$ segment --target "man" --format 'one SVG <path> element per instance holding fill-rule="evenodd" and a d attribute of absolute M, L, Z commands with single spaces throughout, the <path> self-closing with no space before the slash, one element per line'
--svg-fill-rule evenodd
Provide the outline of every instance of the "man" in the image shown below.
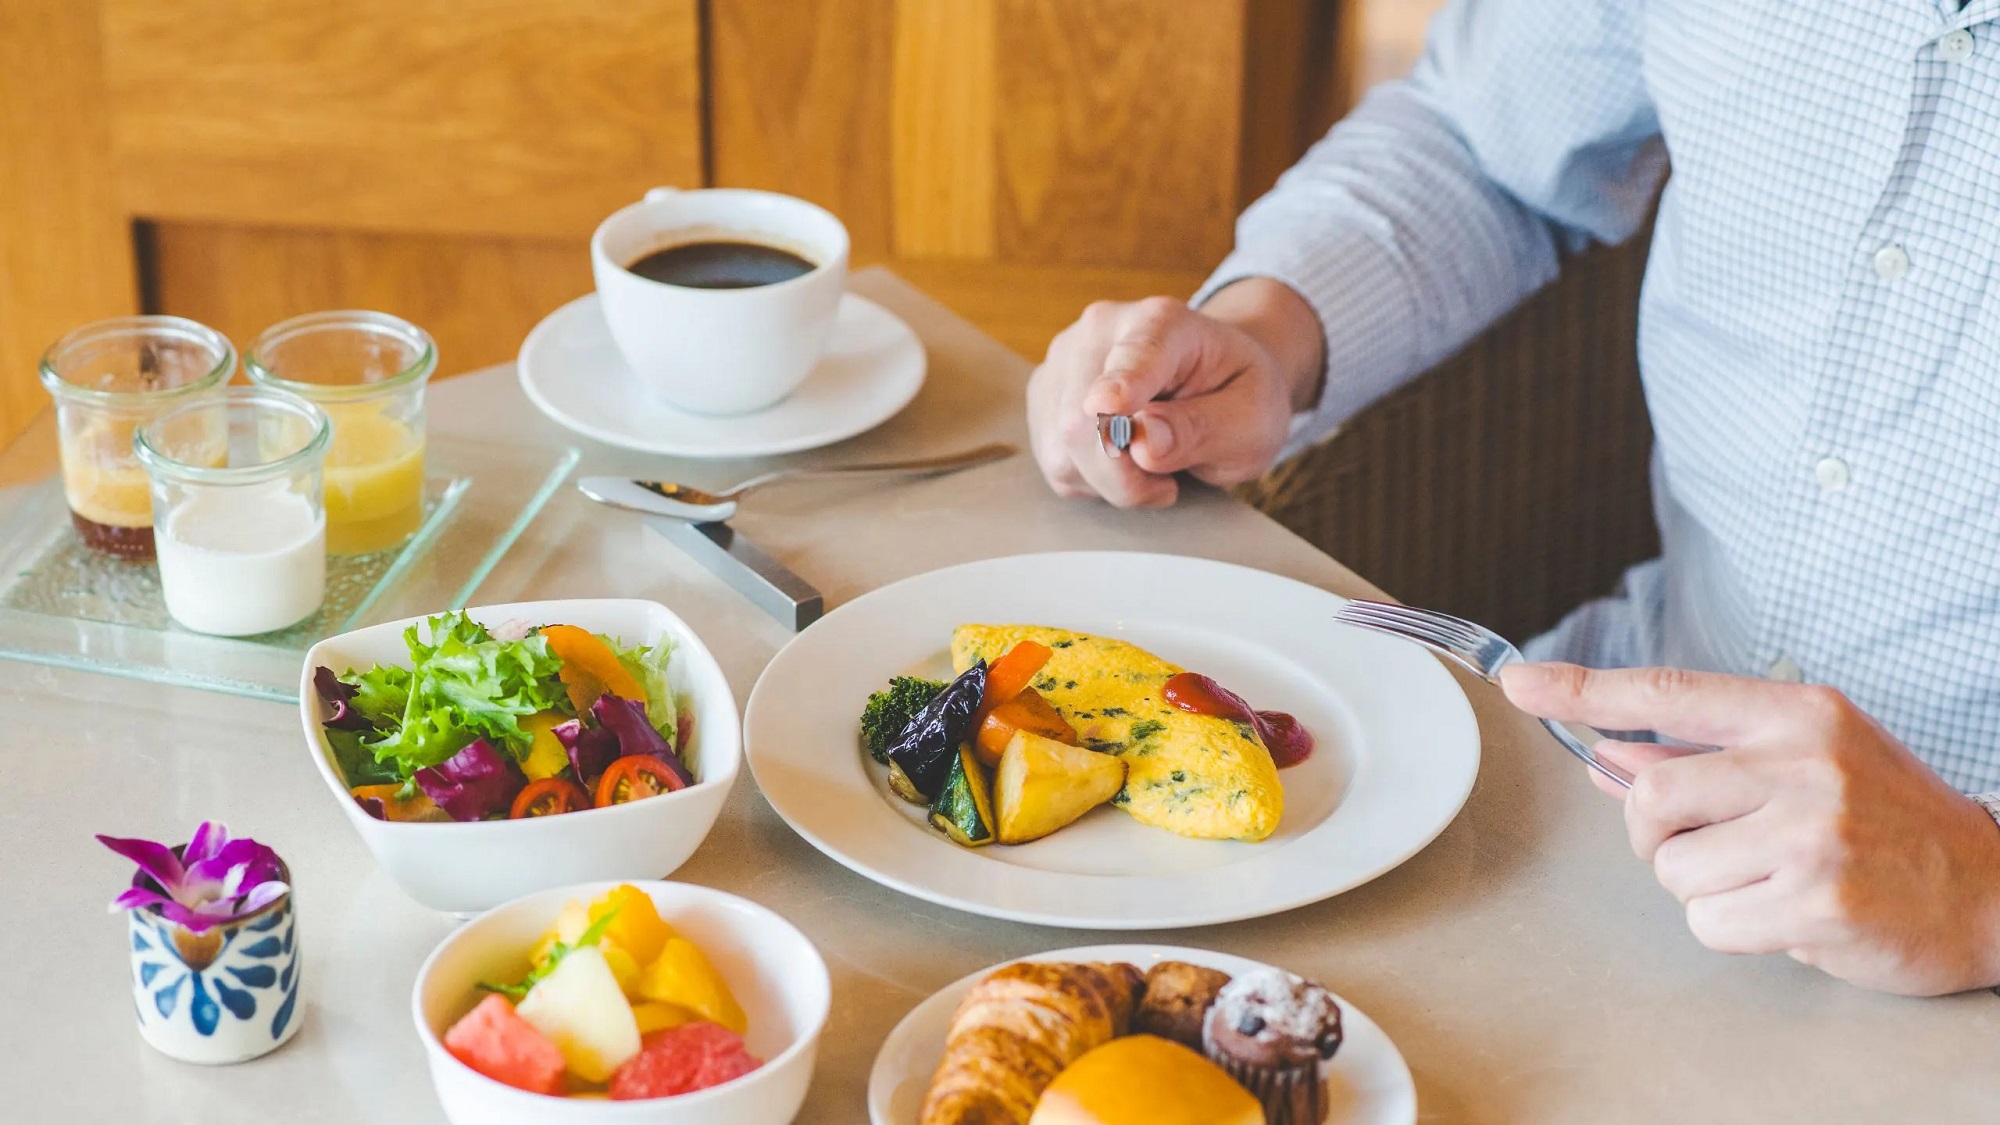
<path fill-rule="evenodd" d="M 1457 0 L 1435 20 L 1427 55 L 1412 79 L 1378 89 L 1240 220 L 1237 247 L 1194 300 L 1095 306 L 1054 341 L 1028 392 L 1037 459 L 1055 490 L 1132 507 L 1172 504 L 1178 472 L 1219 485 L 1248 480 L 1433 363 L 1556 274 L 1562 253 L 1634 234 L 1666 173 L 1641 311 L 1641 362 L 1656 434 L 1655 487 L 1664 554 L 1628 573 L 1620 597 L 1587 605 L 1528 649 L 1541 663 L 1509 669 L 1503 686 L 1516 705 L 1549 718 L 1662 734 L 1668 743 L 1605 747 L 1639 776 L 1624 805 L 1632 846 L 1684 905 L 1693 934 L 1717 951 L 1782 952 L 1865 987 L 1925 995 L 2000 984 L 2000 828 L 1972 795 L 2000 787 L 2000 0 L 1497 0 Z M 1127 459 L 1103 456 L 1092 427 L 1096 413 L 1136 413 L 1140 436 Z"/>

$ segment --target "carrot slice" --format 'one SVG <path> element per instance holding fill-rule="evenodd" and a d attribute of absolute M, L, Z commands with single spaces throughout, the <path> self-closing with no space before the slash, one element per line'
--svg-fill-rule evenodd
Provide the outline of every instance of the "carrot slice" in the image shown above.
<path fill-rule="evenodd" d="M 562 664 L 558 674 L 578 714 L 585 714 L 600 695 L 607 693 L 643 704 L 649 702 L 644 689 L 625 669 L 612 649 L 594 634 L 580 627 L 560 624 L 543 627 L 540 632 Z"/>
<path fill-rule="evenodd" d="M 1052 648 L 1033 641 L 1021 641 L 994 662 L 988 669 L 986 682 L 980 705 L 974 716 L 970 729 L 976 732 L 994 709 L 1013 699 L 1032 684 L 1034 678 L 1053 656 Z"/>

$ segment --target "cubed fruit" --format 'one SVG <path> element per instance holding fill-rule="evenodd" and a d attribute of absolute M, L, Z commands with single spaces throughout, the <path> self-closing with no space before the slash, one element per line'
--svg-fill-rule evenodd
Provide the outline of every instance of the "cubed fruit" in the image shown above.
<path fill-rule="evenodd" d="M 531 747 L 522 762 L 523 773 L 532 781 L 558 775 L 570 766 L 568 751 L 553 733 L 553 728 L 568 720 L 556 711 L 541 711 L 518 720 L 519 729 L 532 736 Z"/>
<path fill-rule="evenodd" d="M 633 1012 L 601 950 L 593 946 L 576 949 L 564 956 L 549 975 L 536 984 L 518 1006 L 517 1013 L 555 1044 L 572 1073 L 588 1082 L 603 1082 L 640 1049 L 640 1037 Z"/>
<path fill-rule="evenodd" d="M 747 1028 L 747 1018 L 724 981 L 695 944 L 683 938 L 673 937 L 665 943 L 658 958 L 648 965 L 640 978 L 639 993 L 646 1000 L 680 1005 L 700 1017 L 740 1034 Z"/>
<path fill-rule="evenodd" d="M 648 1001 L 633 1004 L 633 1013 L 642 1037 L 652 1032 L 692 1022 L 698 1018 L 695 1014 L 677 1004 Z"/>
<path fill-rule="evenodd" d="M 651 897 L 638 888 L 628 884 L 622 884 L 611 889 L 590 905 L 587 918 L 593 923 L 615 910 L 615 915 L 608 924 L 604 937 L 629 954 L 640 965 L 648 964 L 656 958 L 665 942 L 676 934 L 661 917 Z"/>
<path fill-rule="evenodd" d="M 739 1034 L 708 1021 L 691 1023 L 647 1035 L 642 1052 L 620 1068 L 611 1081 L 610 1096 L 619 1101 L 675 1096 L 722 1084 L 755 1070 L 762 1062 L 748 1051 Z"/>
<path fill-rule="evenodd" d="M 530 1092 L 553 1095 L 563 1093 L 566 1058 L 553 1042 L 517 1013 L 505 997 L 493 993 L 451 1027 L 443 1038 L 446 1048 L 459 1061 L 489 1078 Z"/>
<path fill-rule="evenodd" d="M 581 901 L 573 900 L 566 903 L 548 930 L 544 932 L 530 952 L 530 962 L 538 966 L 550 956 L 556 943 L 574 944 L 588 926 L 590 920 L 587 908 Z"/>
<path fill-rule="evenodd" d="M 1127 763 L 1115 756 L 1072 746 L 1022 730 L 1017 731 L 1006 747 L 996 773 L 993 798 L 999 843 L 1014 844 L 1041 838 L 1077 820 L 1089 810 L 1111 799 L 1125 783 Z"/>
<path fill-rule="evenodd" d="M 987 715 L 975 735 L 975 752 L 981 761 L 990 768 L 997 766 L 1006 746 L 1017 730 L 1025 730 L 1071 745 L 1080 745 L 1081 741 L 1077 733 L 1049 701 L 1033 688 L 1028 688 Z"/>

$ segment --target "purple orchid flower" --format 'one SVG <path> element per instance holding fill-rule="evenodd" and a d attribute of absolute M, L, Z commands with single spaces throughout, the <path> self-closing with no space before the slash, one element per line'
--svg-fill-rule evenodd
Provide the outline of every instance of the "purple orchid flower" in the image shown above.
<path fill-rule="evenodd" d="M 152 909 L 168 920 L 197 933 L 258 912 L 289 892 L 289 886 L 283 879 L 284 868 L 274 850 L 250 838 L 232 839 L 221 822 L 202 822 L 186 845 L 178 850 L 153 841 L 97 835 L 97 839 L 113 851 L 139 865 L 131 886 L 111 903 L 110 910 Z"/>

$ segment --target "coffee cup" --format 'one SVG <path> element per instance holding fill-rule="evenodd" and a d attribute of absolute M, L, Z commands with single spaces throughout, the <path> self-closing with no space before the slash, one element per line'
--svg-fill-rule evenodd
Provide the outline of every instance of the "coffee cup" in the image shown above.
<path fill-rule="evenodd" d="M 596 289 L 611 336 L 642 385 L 676 407 L 705 415 L 738 415 L 764 409 L 784 399 L 808 377 L 824 351 L 838 313 L 849 253 L 847 230 L 833 214 L 803 199 L 753 189 L 657 189 L 603 221 L 592 236 L 591 253 Z"/>

